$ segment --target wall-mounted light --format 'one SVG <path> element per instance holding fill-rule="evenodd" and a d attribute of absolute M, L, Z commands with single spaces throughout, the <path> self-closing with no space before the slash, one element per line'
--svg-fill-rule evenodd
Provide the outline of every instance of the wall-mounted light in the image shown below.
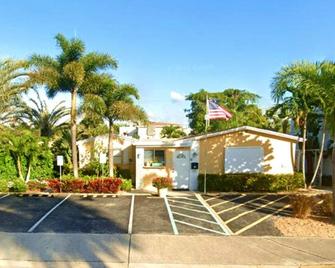
<path fill-rule="evenodd" d="M 199 155 L 195 152 L 192 153 L 192 158 L 195 158 Z"/>

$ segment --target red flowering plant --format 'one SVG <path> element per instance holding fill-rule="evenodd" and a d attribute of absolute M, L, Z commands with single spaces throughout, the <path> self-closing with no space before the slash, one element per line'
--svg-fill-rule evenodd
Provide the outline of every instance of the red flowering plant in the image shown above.
<path fill-rule="evenodd" d="M 166 188 L 171 189 L 172 187 L 172 179 L 167 177 L 158 177 L 154 179 L 153 178 L 152 185 L 155 187 L 159 190 L 159 189 Z"/>

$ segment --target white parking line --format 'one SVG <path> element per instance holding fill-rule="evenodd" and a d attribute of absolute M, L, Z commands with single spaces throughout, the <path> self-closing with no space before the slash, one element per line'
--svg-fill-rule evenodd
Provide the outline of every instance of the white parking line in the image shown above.
<path fill-rule="evenodd" d="M 1 199 L 5 198 L 10 195 L 8 194 L 5 195 L 1 197 L 0 198 Z"/>
<path fill-rule="evenodd" d="M 132 195 L 130 210 L 129 220 L 128 229 L 128 234 L 132 234 L 133 217 L 134 208 L 135 196 L 136 195 Z"/>
<path fill-rule="evenodd" d="M 193 206 L 200 207 L 202 208 L 203 206 L 202 205 L 194 204 L 186 202 L 181 201 L 173 200 L 170 199 L 170 202 L 184 204 Z"/>
<path fill-rule="evenodd" d="M 206 201 L 206 202 L 214 199 L 218 199 L 216 198 L 220 196 L 221 195 L 215 195 L 215 196 L 204 200 Z"/>
<path fill-rule="evenodd" d="M 170 207 L 168 201 L 167 197 L 164 197 L 165 204 L 168 212 L 169 217 L 172 227 L 174 234 L 174 235 L 178 235 L 179 234 L 174 218 Z"/>
<path fill-rule="evenodd" d="M 226 200 L 215 204 L 210 206 L 212 207 L 212 208 L 226 203 L 239 199 L 240 199 L 246 196 L 245 194 L 240 195 L 242 196 L 235 197 L 231 199 Z"/>
<path fill-rule="evenodd" d="M 287 197 L 288 196 L 282 196 L 282 197 L 257 207 L 257 208 L 244 212 L 224 222 L 227 224 L 239 218 L 248 214 L 259 210 L 266 207 L 283 199 Z"/>
<path fill-rule="evenodd" d="M 201 203 L 208 211 L 218 224 L 226 235 L 229 235 L 233 233 L 230 229 L 216 213 L 204 200 L 200 194 L 195 194 L 195 195 Z"/>
<path fill-rule="evenodd" d="M 218 212 L 215 213 L 220 214 L 221 214 L 221 213 L 229 211 L 240 207 L 246 205 L 244 204 L 248 204 L 251 203 L 255 201 L 263 198 L 267 196 L 265 195 L 262 196 L 254 199 L 252 199 L 250 200 L 235 206 L 222 210 Z"/>
<path fill-rule="evenodd" d="M 30 233 L 32 232 L 51 214 L 57 207 L 58 207 L 68 199 L 71 195 L 72 194 L 70 194 L 66 196 L 63 200 L 58 203 L 52 208 L 42 217 L 26 232 Z"/>
<path fill-rule="evenodd" d="M 198 201 L 198 200 L 193 198 L 187 197 L 169 197 L 169 200 L 178 199 L 184 199 L 194 201 Z"/>
<path fill-rule="evenodd" d="M 222 232 L 210 229 L 196 225 L 189 223 L 177 220 L 175 220 L 175 222 L 186 225 L 200 229 L 215 233 L 217 233 L 223 235 L 227 235 L 227 234 Z"/>
<path fill-rule="evenodd" d="M 170 207 L 178 208 L 180 209 L 187 210 L 200 213 L 209 214 L 211 214 L 207 211 L 205 211 L 193 209 L 183 207 L 174 205 L 170 205 Z"/>
<path fill-rule="evenodd" d="M 204 219 L 200 218 L 185 214 L 176 212 L 172 212 L 173 214 L 189 218 L 205 222 L 218 225 L 218 223 L 217 222 Z"/>
<path fill-rule="evenodd" d="M 272 213 L 267 215 L 268 216 L 263 217 L 249 225 L 248 225 L 236 232 L 234 233 L 237 235 L 238 235 L 253 227 L 258 224 L 271 217 L 275 214 L 281 212 L 281 211 L 286 209 L 290 207 L 292 205 L 288 204 L 281 208 L 276 210 Z"/>

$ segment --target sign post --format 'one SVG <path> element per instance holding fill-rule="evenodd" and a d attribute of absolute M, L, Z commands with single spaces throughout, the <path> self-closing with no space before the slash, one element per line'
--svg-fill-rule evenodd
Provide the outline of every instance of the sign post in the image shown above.
<path fill-rule="evenodd" d="M 64 157 L 61 155 L 57 155 L 57 166 L 59 166 L 59 170 L 60 174 L 59 177 L 60 175 L 59 179 L 61 183 L 62 173 L 62 167 L 64 163 Z M 61 191 L 61 185 L 60 187 L 60 193 Z"/>

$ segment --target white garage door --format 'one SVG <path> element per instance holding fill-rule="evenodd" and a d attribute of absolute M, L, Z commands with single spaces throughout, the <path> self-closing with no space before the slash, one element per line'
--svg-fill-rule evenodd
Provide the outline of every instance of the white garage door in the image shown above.
<path fill-rule="evenodd" d="M 226 147 L 225 150 L 225 173 L 257 173 L 262 172 L 262 165 L 264 157 L 263 148 L 261 147 Z"/>

